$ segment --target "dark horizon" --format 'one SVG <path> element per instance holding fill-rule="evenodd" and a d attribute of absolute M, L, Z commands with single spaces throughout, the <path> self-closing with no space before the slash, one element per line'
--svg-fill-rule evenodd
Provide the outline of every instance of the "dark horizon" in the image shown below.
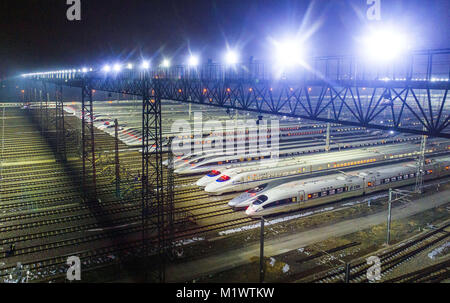
<path fill-rule="evenodd" d="M 131 2 L 115 0 L 108 1 L 94 0 L 82 0 L 81 21 L 67 21 L 66 16 L 67 5 L 65 0 L 49 0 L 44 2 L 36 0 L 18 1 L 8 0 L 0 4 L 1 16 L 0 79 L 30 71 L 73 67 L 86 65 L 93 66 L 116 60 L 139 60 L 143 58 L 153 58 L 170 57 L 175 62 L 181 63 L 190 50 L 200 55 L 203 61 L 210 58 L 218 62 L 227 46 L 239 49 L 243 57 L 253 56 L 257 59 L 267 59 L 271 51 L 270 39 L 293 33 L 304 34 L 313 28 L 317 28 L 307 41 L 306 48 L 309 54 L 322 55 L 350 54 L 355 52 L 356 41 L 370 25 L 376 24 L 365 19 L 367 5 L 365 0 L 327 1 L 294 1 L 288 0 L 230 1 L 148 1 L 138 0 Z M 400 0 L 395 1 L 382 1 L 382 20 L 377 23 L 393 23 L 405 28 L 416 38 L 413 45 L 416 49 L 448 48 L 449 1 L 435 0 L 425 2 L 416 0 L 408 1 Z"/>

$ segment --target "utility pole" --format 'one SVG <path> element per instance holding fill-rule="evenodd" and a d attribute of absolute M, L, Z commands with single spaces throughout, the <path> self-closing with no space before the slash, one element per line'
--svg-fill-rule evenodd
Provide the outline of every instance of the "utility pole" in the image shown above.
<path fill-rule="evenodd" d="M 346 268 L 345 269 L 345 283 L 349 283 L 350 279 L 350 263 L 345 263 Z"/>
<path fill-rule="evenodd" d="M 4 106 L 2 109 L 2 145 L 1 152 L 0 175 L 0 190 L 2 190 L 3 178 L 3 161 L 4 145 L 4 141 L 5 135 L 4 137 L 5 123 L 5 111 L 6 107 Z"/>
<path fill-rule="evenodd" d="M 392 188 L 389 188 L 389 194 L 388 209 L 387 226 L 387 233 L 386 244 L 389 245 L 390 241 L 390 233 L 391 217 L 391 213 L 392 195 Z"/>
<path fill-rule="evenodd" d="M 423 178 L 425 159 L 425 155 L 427 136 L 423 134 L 421 142 L 419 158 L 418 157 L 417 164 L 416 179 L 415 192 L 418 193 L 422 193 L 423 187 Z M 426 130 L 425 126 L 423 130 Z"/>
<path fill-rule="evenodd" d="M 330 122 L 327 123 L 326 136 L 326 148 L 325 146 L 326 152 L 329 152 L 330 148 Z M 328 119 L 330 119 L 330 109 L 328 109 Z"/>
<path fill-rule="evenodd" d="M 408 198 L 410 195 L 414 193 L 415 192 L 404 190 L 402 190 L 389 188 L 388 212 L 387 223 L 387 228 L 386 245 L 390 245 L 390 237 L 391 221 L 392 203 L 396 201 L 411 202 Z M 393 197 L 394 192 L 396 195 L 395 200 Z"/>
<path fill-rule="evenodd" d="M 189 121 L 191 121 L 191 116 L 192 110 L 191 106 L 192 108 L 192 104 L 190 102 L 189 104 L 189 111 L 188 109 L 189 115 Z"/>
<path fill-rule="evenodd" d="M 261 217 L 260 240 L 260 283 L 263 283 L 264 281 L 264 272 L 265 274 L 264 267 L 264 219 L 265 218 Z"/>
<path fill-rule="evenodd" d="M 120 171 L 119 152 L 119 148 L 118 129 L 118 121 L 116 118 L 114 122 L 115 123 L 114 128 L 115 126 L 115 163 L 116 183 L 116 197 L 119 198 L 120 196 Z"/>

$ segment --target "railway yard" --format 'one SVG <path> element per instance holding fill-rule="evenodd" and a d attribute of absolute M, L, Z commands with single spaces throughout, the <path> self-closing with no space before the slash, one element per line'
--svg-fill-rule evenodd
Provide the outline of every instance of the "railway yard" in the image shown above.
<path fill-rule="evenodd" d="M 171 116 L 162 122 L 164 144 L 163 153 L 163 175 L 174 174 L 172 186 L 164 178 L 164 187 L 173 186 L 173 227 L 166 269 L 168 282 L 257 282 L 259 278 L 260 216 L 264 215 L 266 250 L 264 261 L 265 280 L 272 282 L 367 282 L 368 257 L 378 256 L 381 261 L 381 276 L 375 282 L 439 282 L 449 280 L 449 246 L 450 140 L 429 137 L 426 141 L 424 171 L 417 173 L 416 162 L 421 150 L 422 136 L 370 130 L 359 127 L 330 125 L 286 118 L 280 119 L 279 154 L 277 161 L 258 162 L 264 157 L 241 153 L 250 142 L 249 131 L 232 138 L 238 152 L 234 157 L 219 153 L 196 154 L 189 151 L 172 157 L 169 148 L 170 140 L 181 136 L 170 128 L 176 120 L 183 119 L 194 125 L 197 113 L 203 113 L 204 120 L 212 116 L 218 121 L 259 118 L 254 115 L 164 101 L 161 114 Z M 142 182 L 142 147 L 140 106 L 138 101 L 94 101 L 93 130 L 96 144 L 92 148 L 96 170 L 95 199 L 92 199 L 92 185 L 83 184 L 80 102 L 66 102 L 63 114 L 63 136 L 58 136 L 56 107 L 51 102 L 47 108 L 4 103 L 0 105 L 0 141 L 1 147 L 0 188 L 0 282 L 64 282 L 68 266 L 65 262 L 69 256 L 80 256 L 84 282 L 123 282 L 152 281 L 159 265 L 153 250 L 143 259 L 145 249 L 159 240 L 153 225 L 143 232 L 141 196 Z M 403 190 L 393 202 L 390 243 L 386 244 L 389 187 Z M 424 183 L 421 194 L 413 193 L 418 177 L 420 173 Z M 201 141 L 207 141 L 211 131 L 204 131 Z M 88 169 L 89 178 L 95 173 Z"/>

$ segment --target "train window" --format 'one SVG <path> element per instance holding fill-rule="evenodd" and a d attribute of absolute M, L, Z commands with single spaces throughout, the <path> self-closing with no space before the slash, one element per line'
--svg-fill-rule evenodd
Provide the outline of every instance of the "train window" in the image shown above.
<path fill-rule="evenodd" d="M 322 193 L 321 191 L 321 197 L 326 196 L 327 196 L 327 191 L 323 191 Z"/>
<path fill-rule="evenodd" d="M 387 179 L 384 179 L 384 183 L 389 183 L 390 179 L 389 178 L 385 178 Z"/>
<path fill-rule="evenodd" d="M 409 174 L 410 179 L 411 178 L 414 178 L 415 174 L 413 173 Z"/>
<path fill-rule="evenodd" d="M 270 203 L 269 203 L 263 206 L 264 209 L 276 206 L 277 204 L 277 202 L 272 202 Z"/>
<path fill-rule="evenodd" d="M 432 170 L 428 170 L 427 173 L 428 174 L 432 174 L 433 171 Z"/>
<path fill-rule="evenodd" d="M 397 177 L 397 180 L 402 180 L 403 179 L 403 175 L 402 177 L 401 175 Z"/>
<path fill-rule="evenodd" d="M 329 190 L 328 194 L 330 195 L 334 195 L 335 193 L 335 189 L 331 189 L 333 190 Z"/>
<path fill-rule="evenodd" d="M 312 197 L 314 198 L 318 198 L 319 197 L 319 193 L 316 192 L 315 194 L 314 192 Z"/>
<path fill-rule="evenodd" d="M 224 182 L 230 180 L 230 177 L 226 175 L 224 175 L 222 176 L 215 181 L 219 182 Z"/>
<path fill-rule="evenodd" d="M 392 177 L 391 180 L 393 182 L 397 180 L 396 177 Z"/>
<path fill-rule="evenodd" d="M 260 196 L 256 198 L 253 202 L 254 205 L 259 205 L 265 202 L 266 200 L 267 202 L 268 197 L 265 195 L 260 195 Z"/>
<path fill-rule="evenodd" d="M 343 188 L 337 188 L 336 191 L 338 194 L 343 192 L 344 191 Z"/>
<path fill-rule="evenodd" d="M 213 170 L 206 176 L 211 177 L 212 177 L 220 175 L 220 171 L 214 170 Z"/>
<path fill-rule="evenodd" d="M 372 187 L 373 185 L 373 183 L 371 182 L 369 182 L 367 183 L 368 187 Z"/>
<path fill-rule="evenodd" d="M 403 176 L 403 179 L 408 179 L 408 174 L 407 174 Z"/>

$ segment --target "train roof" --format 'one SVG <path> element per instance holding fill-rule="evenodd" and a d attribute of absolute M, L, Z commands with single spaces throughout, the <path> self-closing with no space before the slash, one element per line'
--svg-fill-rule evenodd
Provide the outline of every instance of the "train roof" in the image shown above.
<path fill-rule="evenodd" d="M 403 144 L 387 145 L 376 147 L 363 148 L 331 152 L 324 154 L 316 154 L 300 156 L 293 158 L 278 160 L 273 159 L 262 161 L 259 165 L 255 165 L 247 167 L 241 167 L 228 169 L 222 172 L 225 174 L 233 174 L 258 172 L 266 170 L 291 169 L 300 165 L 310 165 L 323 163 L 325 161 L 331 162 L 331 161 L 335 160 L 335 162 L 340 161 L 350 160 L 354 157 L 369 157 L 384 154 L 388 154 L 393 152 L 400 153 L 400 152 L 409 153 L 418 150 L 419 145 L 408 143 L 401 143 Z"/>
<path fill-rule="evenodd" d="M 351 183 L 355 183 L 364 178 L 375 176 L 381 178 L 390 177 L 403 174 L 406 172 L 410 173 L 417 169 L 415 162 L 411 161 L 403 164 L 393 164 L 381 167 L 376 169 L 360 170 L 349 173 L 340 173 L 308 179 L 286 182 L 280 185 L 267 190 L 264 194 L 275 195 L 281 199 L 292 196 L 292 189 L 295 189 L 296 192 L 302 190 L 307 190 L 307 192 L 316 192 L 326 189 L 336 188 Z M 433 158 L 433 162 L 425 167 L 432 165 L 433 163 L 450 162 L 450 156 L 445 156 L 441 157 Z"/>

